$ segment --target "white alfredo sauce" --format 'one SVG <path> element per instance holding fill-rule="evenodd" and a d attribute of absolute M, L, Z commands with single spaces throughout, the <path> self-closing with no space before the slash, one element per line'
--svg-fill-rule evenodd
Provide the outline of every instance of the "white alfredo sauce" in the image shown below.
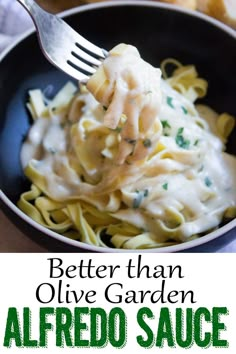
<path fill-rule="evenodd" d="M 62 124 L 61 116 L 40 117 L 34 122 L 22 147 L 21 159 L 24 169 L 30 162 L 45 179 L 47 195 L 56 200 L 68 200 L 77 196 L 93 203 L 92 195 L 100 195 L 104 199 L 106 194 L 118 191 L 120 200 L 117 204 L 117 210 L 112 210 L 120 218 L 149 231 L 161 230 L 160 235 L 168 233 L 162 223 L 169 228 L 173 218 L 181 221 L 176 227 L 175 236 L 183 241 L 192 235 L 204 232 L 219 225 L 226 209 L 236 204 L 236 158 L 223 152 L 224 146 L 220 139 L 212 134 L 205 120 L 199 116 L 193 104 L 183 96 L 172 89 L 161 77 L 160 71 L 141 59 L 136 48 L 129 46 L 123 54 L 114 50 L 103 65 L 109 84 L 103 92 L 88 85 L 95 97 L 99 98 L 100 104 L 88 93 L 79 96 L 84 105 L 81 114 L 73 118 L 73 124 Z M 133 205 L 137 194 L 139 205 Z M 101 204 L 95 199 L 94 204 L 99 208 Z M 87 156 L 87 163 L 83 163 L 83 156 Z M 85 177 L 85 181 L 81 179 L 81 169 Z M 122 204 L 128 209 L 120 210 Z M 82 151 L 80 156 L 78 148 Z"/>

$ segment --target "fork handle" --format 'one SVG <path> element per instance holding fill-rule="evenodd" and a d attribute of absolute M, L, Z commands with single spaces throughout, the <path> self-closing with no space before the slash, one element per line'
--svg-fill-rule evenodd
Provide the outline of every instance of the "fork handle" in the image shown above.
<path fill-rule="evenodd" d="M 43 27 L 48 27 L 48 29 L 54 20 L 55 22 L 56 16 L 46 11 L 37 4 L 36 1 L 32 0 L 17 0 L 27 11 L 31 17 L 36 27 L 39 31 L 40 32 L 44 32 L 39 30 L 45 28 Z M 38 36 L 41 34 L 37 32 Z"/>
<path fill-rule="evenodd" d="M 17 0 L 27 11 L 31 17 L 37 28 L 38 25 L 42 25 L 42 22 L 46 17 L 49 18 L 53 15 L 47 12 L 36 3 L 36 1 L 32 0 Z"/>
<path fill-rule="evenodd" d="M 32 14 L 32 12 L 36 11 L 34 10 L 37 9 L 37 11 L 39 7 L 41 9 L 37 3 L 33 0 L 17 0 L 18 2 L 22 4 L 29 13 Z"/>

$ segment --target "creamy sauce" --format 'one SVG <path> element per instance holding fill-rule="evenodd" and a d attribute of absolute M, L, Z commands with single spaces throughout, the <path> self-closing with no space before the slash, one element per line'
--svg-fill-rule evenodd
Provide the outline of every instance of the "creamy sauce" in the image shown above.
<path fill-rule="evenodd" d="M 141 59 L 136 48 L 129 46 L 125 50 L 118 48 L 104 62 L 100 79 L 103 85 L 94 85 L 93 77 L 87 86 L 100 103 L 95 100 L 90 93 L 80 94 L 68 110 L 68 124 L 62 124 L 62 117 L 53 115 L 50 119 L 39 117 L 31 128 L 27 139 L 22 148 L 21 159 L 24 169 L 30 163 L 45 180 L 45 193 L 55 200 L 69 200 L 78 198 L 87 201 L 101 210 L 112 212 L 115 217 L 156 234 L 158 241 L 163 242 L 171 235 L 179 240 L 185 240 L 192 235 L 199 234 L 219 225 L 226 209 L 236 203 L 236 159 L 223 152 L 224 146 L 221 140 L 210 130 L 207 122 L 200 116 L 192 103 L 183 96 L 172 89 L 161 77 L 160 71 Z M 75 117 L 76 106 L 83 104 L 82 112 Z"/>

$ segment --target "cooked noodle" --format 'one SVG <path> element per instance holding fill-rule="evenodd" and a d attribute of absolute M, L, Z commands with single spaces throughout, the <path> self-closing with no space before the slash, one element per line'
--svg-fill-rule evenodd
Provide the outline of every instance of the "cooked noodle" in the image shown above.
<path fill-rule="evenodd" d="M 133 249 L 156 248 L 187 241 L 206 233 L 219 226 L 225 214 L 235 215 L 235 184 L 234 177 L 235 159 L 224 152 L 226 141 L 234 126 L 234 118 L 226 113 L 219 115 L 206 106 L 196 107 L 195 100 L 204 96 L 207 90 L 207 82 L 199 77 L 193 65 L 185 66 L 173 59 L 167 59 L 161 66 L 164 80 L 161 76 L 161 71 L 142 60 L 136 48 L 129 45 L 121 44 L 112 49 L 108 57 L 97 71 L 90 79 L 86 87 L 81 87 L 78 93 L 73 83 L 68 83 L 53 100 L 48 102 L 40 90 L 31 91 L 28 107 L 35 120 L 22 147 L 21 158 L 25 173 L 32 183 L 31 190 L 22 194 L 18 204 L 25 213 L 41 224 L 50 229 L 74 239 L 97 246 Z M 167 75 L 167 68 L 170 64 L 176 68 L 169 78 Z"/>

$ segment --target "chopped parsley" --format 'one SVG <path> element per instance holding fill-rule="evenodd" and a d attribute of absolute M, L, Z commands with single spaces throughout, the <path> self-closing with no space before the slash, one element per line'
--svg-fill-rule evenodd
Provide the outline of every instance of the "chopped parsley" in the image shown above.
<path fill-rule="evenodd" d="M 137 141 L 134 139 L 132 139 L 126 138 L 125 141 L 130 144 L 133 145 L 135 145 Z"/>
<path fill-rule="evenodd" d="M 205 180 L 204 181 L 206 186 L 209 187 L 212 185 L 212 182 L 209 177 L 205 177 Z"/>
<path fill-rule="evenodd" d="M 194 146 L 197 146 L 199 143 L 199 139 L 196 139 L 194 143 Z"/>
<path fill-rule="evenodd" d="M 182 127 L 180 127 L 177 132 L 177 135 L 182 135 L 182 134 L 184 130 L 184 128 Z"/>
<path fill-rule="evenodd" d="M 150 190 L 146 189 L 144 191 L 144 197 L 147 197 L 149 193 L 149 191 Z"/>
<path fill-rule="evenodd" d="M 168 183 L 164 183 L 162 186 L 162 187 L 164 190 L 168 190 Z"/>
<path fill-rule="evenodd" d="M 190 141 L 185 139 L 184 138 L 182 135 L 177 135 L 176 138 L 176 144 L 180 147 L 184 149 L 188 149 L 190 144 Z"/>
<path fill-rule="evenodd" d="M 204 165 L 202 164 L 199 169 L 198 172 L 202 172 L 204 169 Z"/>
<path fill-rule="evenodd" d="M 120 133 L 122 131 L 122 127 L 118 127 L 120 126 L 117 127 L 113 130 L 118 133 Z"/>
<path fill-rule="evenodd" d="M 182 134 L 184 130 L 184 128 L 182 127 L 178 129 L 177 134 L 175 140 L 177 145 L 182 148 L 185 149 L 189 149 L 190 144 L 190 140 L 185 139 L 183 135 Z"/>
<path fill-rule="evenodd" d="M 150 139 L 146 138 L 148 139 L 143 140 L 143 143 L 144 147 L 148 148 L 151 147 L 152 144 Z"/>
<path fill-rule="evenodd" d="M 129 144 L 132 145 L 132 150 L 130 154 L 128 155 L 131 156 L 134 154 L 134 153 L 137 141 L 138 140 L 133 139 L 125 138 L 127 139 L 123 139 Z"/>
<path fill-rule="evenodd" d="M 49 152 L 53 155 L 54 155 L 58 152 L 57 151 L 54 147 L 50 147 L 48 148 L 48 152 Z"/>
<path fill-rule="evenodd" d="M 66 127 L 68 127 L 72 125 L 73 123 L 72 122 L 68 120 L 68 117 L 66 117 L 67 120 L 64 121 L 60 123 L 60 127 L 63 129 Z"/>
<path fill-rule="evenodd" d="M 183 110 L 184 114 L 188 114 L 188 110 L 183 106 L 181 106 L 182 110 Z"/>
<path fill-rule="evenodd" d="M 133 208 L 135 209 L 139 208 L 140 205 L 142 201 L 143 197 L 144 196 L 140 193 L 137 193 L 137 197 L 134 198 L 133 203 Z"/>
<path fill-rule="evenodd" d="M 133 200 L 133 205 L 132 205 L 134 209 L 135 209 L 139 208 L 142 202 L 143 198 L 148 196 L 149 192 L 148 189 L 146 189 L 143 191 L 136 190 L 136 192 L 135 190 L 136 196 Z"/>
<path fill-rule="evenodd" d="M 171 128 L 171 127 L 168 121 L 166 120 L 162 120 L 161 122 L 163 129 L 167 128 Z"/>
<path fill-rule="evenodd" d="M 174 106 L 172 100 L 173 102 L 173 98 L 169 96 L 167 96 L 166 101 L 169 106 L 174 109 Z"/>

